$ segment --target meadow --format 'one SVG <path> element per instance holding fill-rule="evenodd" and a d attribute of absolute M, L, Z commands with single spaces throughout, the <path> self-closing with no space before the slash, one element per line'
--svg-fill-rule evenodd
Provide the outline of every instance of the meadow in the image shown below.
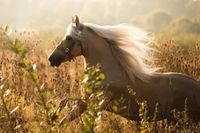
<path fill-rule="evenodd" d="M 56 120 L 52 120 L 52 117 L 59 105 L 61 100 L 65 98 L 76 99 L 83 98 L 83 93 L 81 89 L 83 85 L 82 81 L 87 72 L 85 72 L 83 64 L 83 57 L 79 57 L 73 61 L 62 64 L 59 68 L 52 68 L 48 62 L 48 56 L 51 50 L 59 42 L 59 38 L 54 37 L 47 41 L 46 38 L 41 38 L 38 34 L 33 31 L 23 30 L 25 31 L 15 31 L 9 36 L 9 27 L 5 26 L 0 32 L 0 115 L 0 133 L 8 132 L 24 133 L 31 132 L 36 133 L 67 132 L 81 132 L 88 133 L 93 132 L 114 133 L 135 132 L 146 133 L 150 132 L 167 133 L 181 132 L 185 133 L 192 132 L 196 133 L 200 131 L 200 123 L 193 123 L 187 116 L 187 106 L 184 112 L 174 112 L 174 118 L 175 122 L 169 123 L 165 120 L 159 121 L 148 121 L 146 106 L 145 101 L 141 103 L 140 114 L 141 121 L 137 122 L 131 121 L 114 114 L 104 111 L 94 115 L 96 104 L 86 101 L 90 105 L 85 113 L 79 118 L 71 122 L 67 122 L 60 126 L 59 123 L 70 111 L 74 105 L 73 101 L 58 114 Z M 200 45 L 198 42 L 194 45 L 190 45 L 187 49 L 183 47 L 175 40 L 169 40 L 152 44 L 153 49 L 154 48 L 158 50 L 152 53 L 153 60 L 147 62 L 153 66 L 160 68 L 159 71 L 164 72 L 179 72 L 188 74 L 200 82 Z M 48 48 L 43 46 L 48 43 Z M 97 67 L 93 69 L 96 71 Z"/>

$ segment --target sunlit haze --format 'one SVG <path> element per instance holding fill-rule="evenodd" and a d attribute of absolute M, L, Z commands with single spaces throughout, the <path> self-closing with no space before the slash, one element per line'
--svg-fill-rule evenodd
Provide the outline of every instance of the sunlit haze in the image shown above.
<path fill-rule="evenodd" d="M 187 16 L 193 14 L 194 6 L 197 1 L 191 0 L 157 0 L 0 0 L 0 24 L 8 24 L 14 27 L 21 28 L 25 28 L 27 27 L 32 28 L 36 28 L 46 26 L 62 26 L 60 27 L 66 26 L 69 22 L 72 15 L 78 14 L 83 21 L 89 21 L 94 23 L 105 24 L 130 23 L 137 23 L 138 25 L 138 21 L 142 18 L 150 16 L 154 12 L 159 10 L 166 12 L 174 17 L 181 16 Z"/>

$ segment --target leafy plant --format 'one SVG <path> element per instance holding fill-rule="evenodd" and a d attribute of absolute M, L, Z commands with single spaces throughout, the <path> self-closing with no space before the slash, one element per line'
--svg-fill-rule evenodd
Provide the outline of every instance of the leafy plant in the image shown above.
<path fill-rule="evenodd" d="M 102 81 L 103 81 L 105 77 L 103 73 L 102 74 L 101 69 L 99 65 L 95 66 L 97 67 L 89 67 L 85 72 L 85 78 L 83 82 L 83 86 L 85 90 L 86 95 L 90 96 L 89 97 L 86 102 L 87 102 L 86 118 L 84 122 L 85 122 L 82 130 L 86 133 L 90 133 L 95 132 L 95 128 L 96 124 L 95 125 L 95 120 L 97 117 L 98 110 L 99 108 L 98 103 L 102 100 L 101 97 L 103 93 L 101 90 Z"/>

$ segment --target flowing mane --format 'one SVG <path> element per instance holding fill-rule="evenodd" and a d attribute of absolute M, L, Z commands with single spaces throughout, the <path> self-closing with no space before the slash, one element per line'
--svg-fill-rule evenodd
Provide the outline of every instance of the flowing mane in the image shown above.
<path fill-rule="evenodd" d="M 134 82 L 136 77 L 144 81 L 148 81 L 150 76 L 154 75 L 156 70 L 156 69 L 151 68 L 150 66 L 145 63 L 145 60 L 149 60 L 150 58 L 148 55 L 148 51 L 152 49 L 147 45 L 152 42 L 152 40 L 145 31 L 142 30 L 126 24 L 122 24 L 111 26 L 101 26 L 96 24 L 88 23 L 84 23 L 85 26 L 90 28 L 94 31 L 100 36 L 107 39 L 114 43 L 110 43 L 114 56 L 115 56 L 121 65 L 125 70 L 129 76 L 132 81 Z"/>

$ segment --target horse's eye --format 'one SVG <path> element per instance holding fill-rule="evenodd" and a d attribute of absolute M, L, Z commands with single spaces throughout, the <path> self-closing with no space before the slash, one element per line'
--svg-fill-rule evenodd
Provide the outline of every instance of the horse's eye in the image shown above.
<path fill-rule="evenodd" d="M 65 53 L 68 53 L 69 52 L 69 48 L 66 48 L 65 51 Z"/>
<path fill-rule="evenodd" d="M 66 39 L 67 40 L 72 40 L 72 37 L 71 36 L 67 36 Z"/>

